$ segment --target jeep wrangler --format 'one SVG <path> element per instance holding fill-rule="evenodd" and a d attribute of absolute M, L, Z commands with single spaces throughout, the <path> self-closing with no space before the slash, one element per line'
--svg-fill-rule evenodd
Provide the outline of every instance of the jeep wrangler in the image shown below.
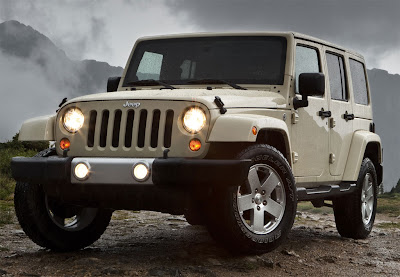
<path fill-rule="evenodd" d="M 15 157 L 12 161 L 12 173 L 17 182 L 15 192 L 16 215 L 25 233 L 40 246 L 58 251 L 76 250 L 90 245 L 102 235 L 109 223 L 114 209 L 149 210 L 185 215 L 190 224 L 205 224 L 213 238 L 232 251 L 243 253 L 260 253 L 273 250 L 281 244 L 294 223 L 298 201 L 311 201 L 315 207 L 328 206 L 333 208 L 337 230 L 341 236 L 359 239 L 369 235 L 375 219 L 378 187 L 382 180 L 382 150 L 380 138 L 374 131 L 370 93 L 364 60 L 361 55 L 324 41 L 298 33 L 223 33 L 178 35 L 141 38 L 135 44 L 122 76 L 109 78 L 106 93 L 93 94 L 62 102 L 56 114 L 32 119 L 23 123 L 19 139 L 25 141 L 55 141 L 55 146 L 31 158 Z"/>

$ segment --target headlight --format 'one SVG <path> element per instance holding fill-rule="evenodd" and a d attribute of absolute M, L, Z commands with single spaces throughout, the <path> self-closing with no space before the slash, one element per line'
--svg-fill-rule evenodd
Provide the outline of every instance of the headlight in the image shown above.
<path fill-rule="evenodd" d="M 206 122 L 206 115 L 204 111 L 201 108 L 197 107 L 193 107 L 188 110 L 185 113 L 183 117 L 183 125 L 186 130 L 190 133 L 196 133 L 198 132 L 205 126 Z"/>
<path fill-rule="evenodd" d="M 65 113 L 63 117 L 63 124 L 66 130 L 72 133 L 74 133 L 78 131 L 78 130 L 82 128 L 84 121 L 84 116 L 80 109 L 78 108 L 69 108 Z"/>

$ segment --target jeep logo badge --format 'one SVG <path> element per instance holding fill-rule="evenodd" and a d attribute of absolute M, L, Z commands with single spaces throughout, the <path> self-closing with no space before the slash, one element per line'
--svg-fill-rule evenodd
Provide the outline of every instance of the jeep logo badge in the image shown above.
<path fill-rule="evenodd" d="M 127 103 L 123 104 L 124 109 L 125 108 L 128 107 L 138 108 L 140 105 L 141 104 L 137 102 L 135 103 L 131 103 L 128 101 L 125 102 Z"/>

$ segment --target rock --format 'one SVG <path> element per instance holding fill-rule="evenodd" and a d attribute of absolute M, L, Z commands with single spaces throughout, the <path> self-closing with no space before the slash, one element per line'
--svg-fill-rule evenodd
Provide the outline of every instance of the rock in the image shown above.
<path fill-rule="evenodd" d="M 123 270 L 112 267 L 108 268 L 106 268 L 101 271 L 104 275 L 120 275 L 118 276 L 124 275 L 125 271 Z"/>
<path fill-rule="evenodd" d="M 329 255 L 325 256 L 323 256 L 316 259 L 317 261 L 322 262 L 332 263 L 336 263 L 336 262 L 338 259 L 338 257 Z"/>
<path fill-rule="evenodd" d="M 274 267 L 274 261 L 272 259 L 265 257 L 258 257 L 258 261 L 265 267 L 273 269 Z"/>
<path fill-rule="evenodd" d="M 209 258 L 207 259 L 207 263 L 208 263 L 213 266 L 222 266 L 222 263 L 216 259 L 214 258 Z"/>
<path fill-rule="evenodd" d="M 149 270 L 148 273 L 149 276 L 182 276 L 182 275 L 179 269 L 163 267 L 156 267 Z"/>
<path fill-rule="evenodd" d="M 0 269 L 0 275 L 6 275 L 7 273 L 8 272 L 2 269 Z"/>
<path fill-rule="evenodd" d="M 190 271 L 190 272 L 195 273 L 201 274 L 202 276 L 211 277 L 215 277 L 217 276 L 214 272 L 209 269 L 202 266 L 196 266 L 198 267 L 190 266 L 186 268 Z"/>
<path fill-rule="evenodd" d="M 301 257 L 293 250 L 288 250 L 284 249 L 286 250 L 282 250 L 282 253 L 286 255 L 293 256 L 299 258 Z"/>
<path fill-rule="evenodd" d="M 353 241 L 358 244 L 363 245 L 369 244 L 369 241 L 367 240 L 362 240 L 361 239 Z"/>

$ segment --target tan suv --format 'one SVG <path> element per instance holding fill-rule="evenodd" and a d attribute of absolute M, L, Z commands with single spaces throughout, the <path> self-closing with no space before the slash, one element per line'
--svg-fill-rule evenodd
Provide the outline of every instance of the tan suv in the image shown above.
<path fill-rule="evenodd" d="M 13 175 L 17 182 L 15 193 L 16 214 L 25 233 L 38 245 L 58 251 L 75 250 L 89 245 L 100 237 L 109 223 L 113 210 L 120 209 L 161 211 L 173 214 L 184 214 L 190 224 L 205 224 L 213 236 L 232 251 L 258 253 L 272 250 L 281 244 L 293 225 L 298 201 L 311 201 L 317 208 L 325 205 L 333 207 L 338 231 L 343 237 L 364 238 L 370 233 L 375 218 L 378 186 L 382 180 L 382 150 L 380 138 L 374 131 L 371 102 L 364 59 L 358 54 L 327 42 L 297 33 L 225 33 L 164 36 L 139 39 L 135 45 L 122 76 L 109 79 L 107 92 L 79 97 L 62 103 L 56 115 L 31 119 L 22 124 L 19 139 L 29 141 L 55 141 L 57 145 L 31 158 L 15 157 L 12 162 Z"/>

